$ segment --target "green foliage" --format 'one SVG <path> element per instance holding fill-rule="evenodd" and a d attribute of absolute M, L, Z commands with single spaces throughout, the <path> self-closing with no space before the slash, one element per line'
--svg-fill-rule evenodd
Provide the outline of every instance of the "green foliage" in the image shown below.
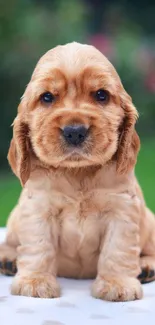
<path fill-rule="evenodd" d="M 86 11 L 84 3 L 79 0 L 68 0 L 66 5 L 66 0 L 52 1 L 39 1 L 29 0 L 25 1 L 11 0 L 9 2 L 5 1 L 0 2 L 0 48 L 1 62 L 0 69 L 1 99 L 1 105 L 3 124 L 0 129 L 0 138 L 4 140 L 0 142 L 0 168 L 6 165 L 6 157 L 9 144 L 12 135 L 11 124 L 16 115 L 17 110 L 17 106 L 26 86 L 29 80 L 34 67 L 38 60 L 46 51 L 59 44 L 63 44 L 67 42 L 76 40 L 77 41 L 83 42 L 86 37 L 86 18 L 85 20 Z"/>
<path fill-rule="evenodd" d="M 154 44 L 155 24 L 154 14 L 155 8 L 155 4 L 154 0 L 148 2 L 137 0 L 110 0 L 95 0 L 10 0 L 9 1 L 0 0 L 0 54 L 1 58 L 0 73 L 1 96 L 0 99 L 2 123 L 0 129 L 0 169 L 6 169 L 7 163 L 6 158 L 10 140 L 12 136 L 12 130 L 10 126 L 16 115 L 17 107 L 20 99 L 29 80 L 34 67 L 41 55 L 51 48 L 57 45 L 72 41 L 87 42 L 88 44 L 93 33 L 99 34 L 110 42 L 112 51 L 108 56 L 116 67 L 126 89 L 131 96 L 140 114 L 140 118 L 138 123 L 137 128 L 142 138 L 155 137 L 155 48 Z M 101 43 L 101 47 L 104 53 L 104 47 Z M 154 81 L 151 80 L 153 72 Z"/>
<path fill-rule="evenodd" d="M 155 136 L 155 125 L 154 123 L 155 119 L 155 68 L 154 71 L 154 86 L 152 81 L 152 87 L 154 87 L 154 90 L 148 88 L 151 86 L 147 86 L 147 82 L 149 81 L 152 70 L 153 72 L 153 67 L 151 67 L 155 61 L 155 53 L 152 48 L 151 39 L 146 41 L 146 39 L 142 36 L 140 32 L 132 29 L 120 29 L 114 40 L 114 47 L 116 52 L 113 60 L 119 74 L 122 80 L 124 86 L 127 91 L 131 96 L 136 107 L 139 113 L 139 120 L 137 125 L 137 129 L 141 137 Z"/>

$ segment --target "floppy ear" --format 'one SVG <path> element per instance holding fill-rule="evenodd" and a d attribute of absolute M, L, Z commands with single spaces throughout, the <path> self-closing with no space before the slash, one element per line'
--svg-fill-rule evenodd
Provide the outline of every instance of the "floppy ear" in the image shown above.
<path fill-rule="evenodd" d="M 17 174 L 17 155 L 16 148 L 15 144 L 14 139 L 11 139 L 10 145 L 7 158 L 12 169 L 12 170 L 17 177 L 18 177 Z"/>
<path fill-rule="evenodd" d="M 132 102 L 132 100 L 130 96 L 124 91 L 121 97 L 121 105 L 124 110 L 125 114 L 125 116 L 122 125 L 121 124 L 120 134 L 117 153 L 116 155 L 117 163 L 117 172 L 121 174 L 124 174 L 131 170 L 135 165 L 137 160 L 137 156 L 140 148 L 140 140 L 138 135 L 135 129 L 135 124 L 138 117 L 138 113 Z"/>
<path fill-rule="evenodd" d="M 22 119 L 20 112 L 14 121 L 13 126 L 13 138 L 11 141 L 9 150 L 8 155 L 8 160 L 11 167 L 16 176 L 20 179 L 22 185 L 23 187 L 29 177 L 30 171 L 30 147 L 28 135 L 29 132 L 27 124 L 24 121 L 23 123 Z"/>

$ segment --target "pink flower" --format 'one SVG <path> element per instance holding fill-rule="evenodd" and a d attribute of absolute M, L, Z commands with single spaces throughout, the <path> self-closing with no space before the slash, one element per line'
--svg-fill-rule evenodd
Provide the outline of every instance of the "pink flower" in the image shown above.
<path fill-rule="evenodd" d="M 151 92 L 155 93 L 155 69 L 154 71 L 150 71 L 147 76 L 145 80 L 145 84 L 148 90 Z"/>
<path fill-rule="evenodd" d="M 103 34 L 94 34 L 96 35 L 92 35 L 89 39 L 89 43 L 94 46 L 98 49 L 105 55 L 109 57 L 112 57 L 113 55 L 114 50 L 112 44 L 112 43 L 109 37 Z"/>

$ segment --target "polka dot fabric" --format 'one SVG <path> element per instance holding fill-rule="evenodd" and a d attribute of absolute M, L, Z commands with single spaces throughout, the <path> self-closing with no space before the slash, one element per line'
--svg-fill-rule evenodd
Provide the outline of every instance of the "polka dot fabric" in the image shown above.
<path fill-rule="evenodd" d="M 143 286 L 144 292 L 144 297 L 142 300 L 138 301 L 122 303 L 111 303 L 92 298 L 90 295 L 90 291 L 91 281 L 86 281 L 63 279 L 59 279 L 62 289 L 62 297 L 55 299 L 44 299 L 15 296 L 10 295 L 10 286 L 12 279 L 12 277 L 0 275 L 0 324 L 9 325 L 70 325 L 125 325 L 144 324 L 149 323 L 149 325 L 154 325 L 155 319 L 155 282 Z M 5 237 L 5 229 L 0 229 L 0 241 L 3 241 Z"/>

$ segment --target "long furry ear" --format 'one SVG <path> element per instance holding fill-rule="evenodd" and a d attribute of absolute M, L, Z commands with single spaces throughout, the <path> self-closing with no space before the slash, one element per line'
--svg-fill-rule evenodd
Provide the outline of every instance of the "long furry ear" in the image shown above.
<path fill-rule="evenodd" d="M 121 97 L 121 105 L 124 110 L 125 116 L 122 124 L 120 130 L 120 134 L 117 153 L 116 155 L 117 165 L 117 172 L 120 174 L 124 174 L 131 170 L 135 165 L 137 160 L 137 156 L 140 148 L 140 140 L 138 135 L 135 129 L 135 124 L 138 117 L 138 113 L 132 102 L 132 100 L 130 96 L 124 91 L 122 96 Z"/>
<path fill-rule="evenodd" d="M 7 158 L 14 174 L 18 177 L 17 172 L 17 155 L 15 143 L 14 139 L 12 138 L 11 140 L 9 149 Z"/>
<path fill-rule="evenodd" d="M 20 112 L 14 121 L 13 126 L 13 138 L 11 141 L 9 150 L 7 158 L 12 169 L 16 176 L 20 179 L 20 180 L 23 187 L 29 177 L 30 171 L 30 148 L 28 135 L 29 132 L 28 127 L 26 123 L 22 121 L 22 120 Z"/>

